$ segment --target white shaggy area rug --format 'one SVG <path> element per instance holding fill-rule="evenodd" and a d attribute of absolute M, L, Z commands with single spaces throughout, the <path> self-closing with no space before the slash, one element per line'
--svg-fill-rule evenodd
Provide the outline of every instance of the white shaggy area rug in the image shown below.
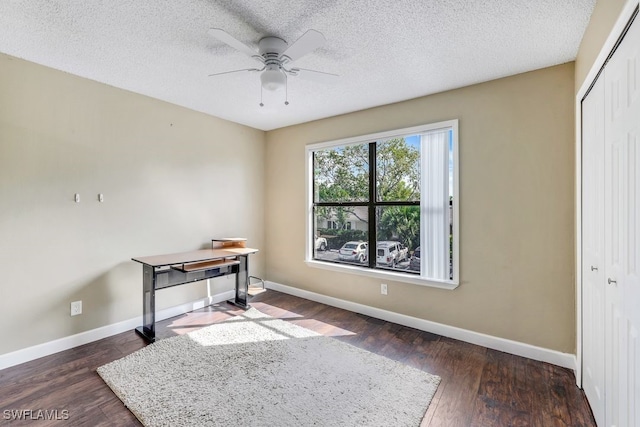
<path fill-rule="evenodd" d="M 439 377 L 264 314 L 252 308 L 241 315 L 184 335 L 161 340 L 125 357 L 98 368 L 98 373 L 114 392 L 145 426 L 419 426 L 440 381 Z"/>

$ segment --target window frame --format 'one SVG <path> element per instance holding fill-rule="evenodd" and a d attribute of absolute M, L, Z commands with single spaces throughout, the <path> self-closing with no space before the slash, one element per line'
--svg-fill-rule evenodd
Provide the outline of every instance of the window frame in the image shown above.
<path fill-rule="evenodd" d="M 311 267 L 401 282 L 447 289 L 455 289 L 459 284 L 460 235 L 459 214 L 460 197 L 459 192 L 459 152 L 458 119 L 453 119 L 445 121 L 351 137 L 335 140 L 312 143 L 306 145 L 305 153 L 306 159 L 305 165 L 306 179 L 306 227 L 305 261 L 307 265 Z M 315 242 L 311 239 L 314 232 L 314 199 L 313 153 L 319 150 L 354 144 L 364 144 L 396 137 L 404 137 L 408 135 L 418 134 L 445 129 L 450 129 L 452 133 L 452 145 L 453 179 L 452 188 L 454 201 L 452 210 L 453 256 L 453 280 L 441 280 L 422 276 L 423 272 L 418 275 L 395 270 L 389 270 L 375 269 L 368 266 L 359 266 L 322 261 L 313 258 L 313 253 Z"/>

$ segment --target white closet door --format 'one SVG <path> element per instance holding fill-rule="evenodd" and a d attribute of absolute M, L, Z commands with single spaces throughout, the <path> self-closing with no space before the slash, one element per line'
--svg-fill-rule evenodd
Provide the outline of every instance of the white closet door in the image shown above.
<path fill-rule="evenodd" d="M 604 251 L 604 113 L 605 104 L 604 80 L 599 78 L 582 104 L 583 139 L 582 143 L 583 165 L 582 192 L 582 225 L 583 229 L 582 252 L 582 271 L 583 289 L 582 294 L 583 326 L 582 351 L 583 374 L 583 387 L 598 426 L 604 426 L 605 416 L 605 298 Z"/>
<path fill-rule="evenodd" d="M 638 170 L 640 166 L 639 126 L 640 122 L 640 66 L 638 52 L 640 45 L 640 23 L 635 22 L 605 68 L 605 232 L 606 317 L 605 322 L 607 326 L 605 341 L 606 355 L 606 426 L 640 426 L 640 350 L 638 346 L 638 336 L 640 329 L 640 282 L 638 275 L 640 235 L 638 229 L 640 219 Z"/>

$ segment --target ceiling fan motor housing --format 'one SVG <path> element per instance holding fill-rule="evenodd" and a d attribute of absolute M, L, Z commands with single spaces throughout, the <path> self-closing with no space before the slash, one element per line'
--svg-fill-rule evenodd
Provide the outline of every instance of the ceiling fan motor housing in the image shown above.
<path fill-rule="evenodd" d="M 259 53 L 264 57 L 265 54 L 276 54 L 276 58 L 285 51 L 287 47 L 286 41 L 277 37 L 263 37 L 259 42 Z"/>

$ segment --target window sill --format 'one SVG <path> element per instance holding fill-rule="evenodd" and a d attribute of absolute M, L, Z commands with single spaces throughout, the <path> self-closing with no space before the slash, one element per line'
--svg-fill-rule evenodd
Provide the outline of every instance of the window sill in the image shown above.
<path fill-rule="evenodd" d="M 458 287 L 460 283 L 453 281 L 440 281 L 432 279 L 427 279 L 416 276 L 398 272 L 378 270 L 349 265 L 339 264 L 313 260 L 305 260 L 306 264 L 310 267 L 350 274 L 354 274 L 364 276 L 393 281 L 437 288 L 442 289 L 452 290 Z"/>

